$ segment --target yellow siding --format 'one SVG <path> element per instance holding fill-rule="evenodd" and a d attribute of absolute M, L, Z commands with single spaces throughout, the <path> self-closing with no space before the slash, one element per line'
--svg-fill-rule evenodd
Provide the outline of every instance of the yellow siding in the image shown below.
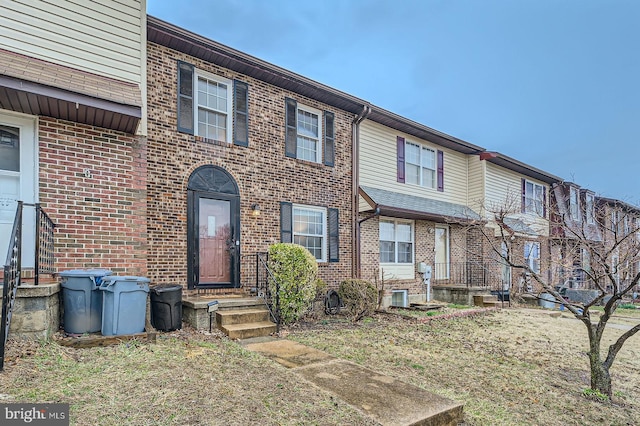
<path fill-rule="evenodd" d="M 480 215 L 484 214 L 483 208 L 482 208 L 485 197 L 485 168 L 486 162 L 480 160 L 478 155 L 468 155 L 468 206 Z"/>
<path fill-rule="evenodd" d="M 113 78 L 143 84 L 146 39 L 146 0 L 115 1 L 111 0 L 58 0 L 54 2 L 48 2 L 37 0 L 0 0 L 1 13 L 0 20 L 0 47 L 5 49 L 59 64 Z"/>
<path fill-rule="evenodd" d="M 515 172 L 501 167 L 486 161 L 485 201 L 485 205 L 487 209 L 487 219 L 491 218 L 491 211 L 495 211 L 500 208 L 506 208 L 514 213 L 509 216 L 520 219 L 530 227 L 538 232 L 539 235 L 548 236 L 549 228 L 548 220 L 533 214 L 525 214 L 521 213 L 522 183 L 523 178 L 541 185 L 546 188 L 547 200 L 547 212 L 549 203 L 549 187 L 546 183 L 526 177 Z"/>
<path fill-rule="evenodd" d="M 359 151 L 360 185 L 373 187 L 399 193 L 450 202 L 462 205 L 467 205 L 467 160 L 466 155 L 442 147 L 397 131 L 366 119 L 360 126 L 360 147 Z M 444 192 L 438 192 L 437 190 L 409 184 L 397 183 L 396 141 L 398 136 L 404 137 L 408 141 L 415 142 L 436 150 L 442 150 L 444 154 Z"/>

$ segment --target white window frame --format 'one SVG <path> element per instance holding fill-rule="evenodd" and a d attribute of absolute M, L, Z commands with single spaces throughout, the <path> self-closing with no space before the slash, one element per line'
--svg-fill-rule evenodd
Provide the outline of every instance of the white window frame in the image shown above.
<path fill-rule="evenodd" d="M 408 220 L 397 219 L 387 218 L 381 218 L 379 223 L 393 223 L 394 227 L 394 262 L 382 262 L 379 256 L 381 266 L 382 265 L 410 265 L 414 264 L 415 258 L 415 225 L 414 221 Z M 407 242 L 411 244 L 411 262 L 398 262 L 398 243 L 407 243 Z M 398 224 L 404 224 L 410 226 L 411 241 L 402 241 L 398 240 L 397 227 Z M 391 241 L 389 240 L 381 240 L 379 232 L 379 246 L 381 241 Z"/>
<path fill-rule="evenodd" d="M 432 189 L 436 189 L 438 177 L 437 172 L 438 162 L 437 155 L 437 150 L 415 142 L 405 140 L 405 183 L 416 185 L 426 188 Z M 418 163 L 412 162 L 409 160 L 409 156 L 406 154 L 408 146 L 416 146 L 419 150 L 419 158 Z M 409 182 L 408 175 L 406 168 L 407 164 L 418 168 L 418 182 Z M 424 151 L 430 151 L 432 154 L 433 163 L 430 165 L 424 164 Z M 432 175 L 431 186 L 427 185 L 427 180 L 425 177 L 425 169 Z"/>
<path fill-rule="evenodd" d="M 319 262 L 327 262 L 328 225 L 327 220 L 328 217 L 326 208 L 321 207 L 297 204 L 293 204 L 292 209 L 292 241 L 296 244 L 296 236 L 322 237 L 321 248 L 321 257 L 315 259 Z M 318 212 L 322 214 L 322 234 L 307 234 L 299 232 L 296 232 L 296 213 L 301 211 Z"/>
<path fill-rule="evenodd" d="M 545 189 L 544 185 L 539 184 L 535 182 L 529 180 L 525 180 L 525 213 L 529 214 L 533 214 L 537 215 L 541 217 L 545 217 L 545 201 L 544 197 Z M 539 189 L 539 199 L 536 194 L 538 193 L 537 189 Z M 532 193 L 529 193 L 529 186 L 531 189 Z"/>
<path fill-rule="evenodd" d="M 406 289 L 393 289 L 392 292 L 391 302 L 391 306 L 400 307 L 405 307 L 405 308 L 409 306 L 408 297 L 408 290 Z M 402 298 L 403 302 L 402 305 L 397 305 L 393 303 L 393 296 L 397 294 L 402 294 Z"/>
<path fill-rule="evenodd" d="M 595 224 L 595 196 L 592 194 L 587 193 L 585 196 L 585 206 L 586 218 L 587 224 Z"/>
<path fill-rule="evenodd" d="M 526 263 L 532 271 L 536 273 L 536 274 L 540 274 L 541 268 L 540 260 L 541 252 L 541 247 L 540 242 L 534 241 L 524 241 L 524 258 Z M 532 250 L 533 246 L 537 247 L 537 257 L 532 257 L 531 255 L 533 251 Z M 526 255 L 528 251 L 529 255 Z"/>
<path fill-rule="evenodd" d="M 200 109 L 210 111 L 219 114 L 226 114 L 226 140 L 225 142 L 230 144 L 233 143 L 232 137 L 233 113 L 233 93 L 234 89 L 232 80 L 195 68 L 194 73 L 194 118 L 194 134 L 198 136 L 207 137 L 199 133 L 199 113 Z M 200 104 L 199 83 L 200 78 L 206 80 L 220 84 L 225 84 L 227 88 L 226 112 L 206 106 Z"/>
<path fill-rule="evenodd" d="M 298 103 L 296 111 L 296 158 L 306 161 L 311 161 L 317 163 L 322 163 L 323 155 L 323 114 L 320 110 Z M 300 128 L 301 118 L 300 113 L 301 111 L 308 114 L 312 114 L 316 116 L 318 121 L 318 132 L 317 139 L 300 133 Z M 300 138 L 303 138 L 316 141 L 316 159 L 309 159 L 302 155 L 301 152 Z"/>
<path fill-rule="evenodd" d="M 571 219 L 578 222 L 581 218 L 580 211 L 581 213 L 580 204 L 580 200 L 579 193 L 578 189 L 574 187 L 570 187 L 569 208 L 569 212 Z"/>

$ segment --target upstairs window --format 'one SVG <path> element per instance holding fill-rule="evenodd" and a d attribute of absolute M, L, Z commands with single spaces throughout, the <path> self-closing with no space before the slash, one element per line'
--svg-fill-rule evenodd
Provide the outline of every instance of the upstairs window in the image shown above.
<path fill-rule="evenodd" d="M 221 142 L 233 143 L 240 146 L 248 146 L 248 84 L 240 81 L 227 79 L 217 75 L 198 70 L 192 65 L 178 60 L 178 88 L 177 123 L 178 131 Z"/>
<path fill-rule="evenodd" d="M 546 188 L 542 185 L 528 180 L 522 179 L 522 212 L 524 213 L 537 215 L 541 217 L 546 217 Z"/>
<path fill-rule="evenodd" d="M 292 99 L 286 97 L 285 102 L 286 117 L 285 156 L 299 159 L 316 163 L 323 163 L 328 166 L 334 166 L 335 154 L 334 114 L 330 112 L 325 112 L 303 105 Z"/>
<path fill-rule="evenodd" d="M 595 208 L 594 195 L 589 193 L 587 193 L 585 197 L 585 204 L 586 220 L 588 224 L 595 224 Z"/>
<path fill-rule="evenodd" d="M 579 192 L 577 188 L 570 187 L 569 210 L 570 218 L 575 221 L 579 221 L 581 217 L 580 213 Z"/>
<path fill-rule="evenodd" d="M 413 263 L 413 223 L 406 221 L 381 220 L 379 224 L 380 263 L 396 263 L 409 264 Z"/>
<path fill-rule="evenodd" d="M 409 183 L 422 186 L 429 188 L 436 188 L 436 151 L 410 142 L 406 142 L 405 149 L 405 183 Z"/>

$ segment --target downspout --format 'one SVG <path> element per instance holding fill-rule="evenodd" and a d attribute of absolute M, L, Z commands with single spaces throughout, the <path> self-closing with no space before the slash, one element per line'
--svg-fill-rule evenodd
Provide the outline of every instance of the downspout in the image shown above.
<path fill-rule="evenodd" d="M 352 235 L 355 241 L 352 245 L 352 277 L 358 278 L 361 276 L 360 239 L 358 216 L 359 210 L 359 129 L 360 123 L 371 113 L 371 105 L 365 104 L 361 113 L 356 116 L 352 123 L 352 213 Z"/>

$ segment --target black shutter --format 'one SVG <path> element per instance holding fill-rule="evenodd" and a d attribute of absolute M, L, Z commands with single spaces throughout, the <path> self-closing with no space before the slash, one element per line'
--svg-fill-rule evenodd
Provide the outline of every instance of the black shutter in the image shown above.
<path fill-rule="evenodd" d="M 397 138 L 397 182 L 401 183 L 405 183 L 405 139 L 399 136 Z"/>
<path fill-rule="evenodd" d="M 324 164 L 332 167 L 334 166 L 335 154 L 334 121 L 334 113 L 324 111 L 324 122 L 325 126 L 324 133 L 325 131 L 324 146 Z"/>
<path fill-rule="evenodd" d="M 293 243 L 293 237 L 292 230 L 293 226 L 292 209 L 292 203 L 288 202 L 280 202 L 280 216 L 281 238 L 281 243 Z"/>
<path fill-rule="evenodd" d="M 294 100 L 289 98 L 285 98 L 286 116 L 286 124 L 285 147 L 285 157 L 297 158 L 297 102 Z"/>
<path fill-rule="evenodd" d="M 233 123 L 234 143 L 235 145 L 247 147 L 248 143 L 248 84 L 240 81 L 234 80 L 234 118 Z"/>
<path fill-rule="evenodd" d="M 437 153 L 437 191 L 442 192 L 444 191 L 444 174 L 443 155 L 443 151 L 438 150 Z"/>
<path fill-rule="evenodd" d="M 177 64 L 178 74 L 177 78 L 178 84 L 177 115 L 177 127 L 179 132 L 194 134 L 194 80 L 194 66 L 190 64 L 180 61 Z"/>
<path fill-rule="evenodd" d="M 339 262 L 339 209 L 328 208 L 328 234 L 329 238 L 328 242 L 329 254 L 329 262 Z"/>

